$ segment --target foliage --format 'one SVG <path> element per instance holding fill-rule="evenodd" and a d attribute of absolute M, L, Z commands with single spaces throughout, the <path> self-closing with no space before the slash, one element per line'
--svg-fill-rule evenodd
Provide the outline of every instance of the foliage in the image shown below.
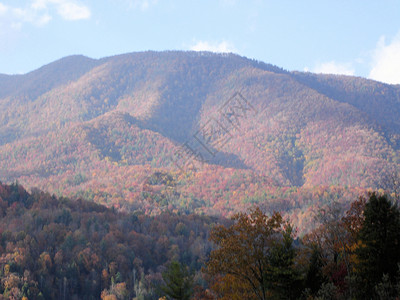
<path fill-rule="evenodd" d="M 25 75 L 0 76 L 0 180 L 7 182 L 18 180 L 28 188 L 37 187 L 55 194 L 73 197 L 83 197 L 100 204 L 126 211 L 140 211 L 153 215 L 169 210 L 177 212 L 229 216 L 248 209 L 253 205 L 262 206 L 265 211 L 278 211 L 288 214 L 301 233 L 311 226 L 310 208 L 335 200 L 346 203 L 371 188 L 393 188 L 393 184 L 380 184 L 387 176 L 398 171 L 400 160 L 399 102 L 400 88 L 360 78 L 286 72 L 276 67 L 235 55 L 185 52 L 154 52 L 148 51 L 95 60 L 80 56 L 68 57 Z M 221 119 L 220 108 L 238 89 L 258 113 L 241 117 L 239 129 L 230 128 L 231 139 L 222 147 L 215 147 L 216 154 L 196 172 L 181 174 L 171 160 L 178 146 L 193 139 L 198 130 L 212 118 Z"/>
<path fill-rule="evenodd" d="M 382 280 L 382 276 L 389 276 L 383 278 L 387 280 L 394 281 L 398 270 L 398 264 L 400 261 L 400 212 L 396 204 L 392 203 L 386 196 L 380 196 L 373 192 L 366 204 L 364 212 L 365 219 L 359 233 L 360 245 L 356 251 L 358 262 L 356 265 L 356 272 L 360 279 L 360 283 L 359 290 L 362 291 L 364 296 L 371 295 L 374 293 L 373 288 Z"/>
<path fill-rule="evenodd" d="M 189 273 L 186 267 L 182 265 L 176 261 L 172 261 L 167 267 L 166 271 L 162 272 L 162 276 L 164 283 L 160 288 L 164 294 L 168 297 L 172 299 L 181 300 L 189 300 L 193 293 L 193 277 Z"/>
<path fill-rule="evenodd" d="M 165 212 L 153 217 L 138 213 L 134 214 L 123 213 L 86 201 L 55 197 L 37 190 L 28 193 L 19 183 L 9 185 L 0 184 L 0 298 L 57 299 L 153 299 L 164 295 L 177 299 L 187 299 L 191 296 L 197 299 L 321 299 L 395 299 L 399 297 L 400 277 L 398 266 L 400 262 L 399 251 L 400 214 L 398 207 L 385 196 L 372 193 L 367 201 L 362 197 L 352 203 L 344 214 L 341 205 L 333 204 L 319 211 L 320 225 L 302 239 L 294 239 L 293 227 L 276 212 L 270 217 L 257 207 L 252 209 L 249 214 L 239 213 L 229 220 L 191 215 L 178 215 Z M 199 272 L 203 266 L 205 273 Z M 213 244 L 207 241 L 208 236 Z"/>
<path fill-rule="evenodd" d="M 266 299 L 272 296 L 279 297 L 286 297 L 293 298 L 288 293 L 288 285 L 293 289 L 296 278 L 294 267 L 295 250 L 293 246 L 292 230 L 290 226 L 286 227 L 280 215 L 276 213 L 269 218 L 257 207 L 248 214 L 240 213 L 233 217 L 234 223 L 228 227 L 221 225 L 214 228 L 210 235 L 210 240 L 214 242 L 217 248 L 211 252 L 206 271 L 212 276 L 216 276 L 219 282 L 216 288 L 229 286 L 231 290 L 231 296 L 243 294 L 250 298 Z"/>
<path fill-rule="evenodd" d="M 5 297 L 14 297 L 19 300 L 23 295 L 29 299 L 107 299 L 130 299 L 134 297 L 145 299 L 153 299 L 159 295 L 155 287 L 162 282 L 161 269 L 177 259 L 181 264 L 189 266 L 197 276 L 196 284 L 201 287 L 201 276 L 200 270 L 212 246 L 207 240 L 209 228 L 219 219 L 192 215 L 179 216 L 171 213 L 165 213 L 152 217 L 141 214 L 126 214 L 83 200 L 72 201 L 66 198 L 59 198 L 37 190 L 31 193 L 26 192 L 20 184 L 6 185 L 0 184 L 0 293 Z M 184 226 L 185 230 L 175 230 Z"/>

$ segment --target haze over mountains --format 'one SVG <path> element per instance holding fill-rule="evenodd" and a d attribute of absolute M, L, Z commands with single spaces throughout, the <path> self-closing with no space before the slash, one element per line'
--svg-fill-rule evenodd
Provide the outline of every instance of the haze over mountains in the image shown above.
<path fill-rule="evenodd" d="M 140 209 L 153 213 L 166 207 L 191 211 L 226 214 L 257 203 L 288 210 L 300 209 L 324 199 L 339 198 L 349 192 L 352 196 L 369 188 L 379 188 L 387 173 L 400 168 L 400 86 L 385 84 L 357 77 L 290 72 L 268 64 L 231 54 L 215 54 L 207 52 L 182 52 L 168 51 L 132 53 L 96 60 L 81 56 L 66 57 L 25 75 L 0 75 L 0 181 L 9 182 L 17 180 L 27 187 L 36 186 L 51 192 L 82 196 L 97 202 L 131 210 Z M 239 118 L 240 128 L 229 130 L 229 140 L 221 147 L 212 149 L 217 154 L 195 171 L 189 169 L 182 173 L 173 163 L 173 158 L 180 146 L 193 139 L 199 129 L 213 119 L 221 117 L 221 108 L 237 91 L 253 109 Z"/>

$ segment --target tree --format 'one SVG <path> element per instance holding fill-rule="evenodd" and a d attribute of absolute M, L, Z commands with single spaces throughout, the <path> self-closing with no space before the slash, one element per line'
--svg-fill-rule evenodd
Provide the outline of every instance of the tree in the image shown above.
<path fill-rule="evenodd" d="M 334 202 L 324 208 L 320 209 L 316 219 L 321 225 L 304 238 L 305 243 L 309 245 L 311 251 L 318 250 L 318 259 L 322 264 L 322 275 L 324 275 L 325 279 L 330 281 L 338 288 L 338 292 L 344 295 L 347 293 L 352 293 L 352 287 L 347 285 L 346 278 L 351 272 L 351 254 L 353 242 L 351 232 L 348 228 L 347 222 L 353 224 L 352 216 L 353 210 L 345 214 L 347 217 L 349 213 L 349 220 L 345 222 L 343 218 L 344 208 L 342 203 Z M 315 285 L 320 285 L 324 282 L 312 282 L 312 292 L 315 293 Z M 318 263 L 315 256 L 310 263 Z M 313 276 L 310 272 L 307 276 Z"/>
<path fill-rule="evenodd" d="M 358 200 L 351 203 L 351 207 L 350 208 L 345 214 L 346 215 L 342 217 L 342 222 L 343 222 L 346 229 L 350 234 L 350 239 L 352 244 L 356 244 L 357 242 L 358 236 L 361 229 L 363 225 L 364 219 L 364 214 L 365 206 L 367 201 L 365 197 L 360 196 Z"/>
<path fill-rule="evenodd" d="M 166 271 L 161 274 L 165 284 L 160 287 L 161 291 L 168 297 L 172 299 L 183 300 L 189 300 L 193 292 L 193 277 L 189 273 L 186 267 L 182 265 L 176 261 L 172 261 L 169 265 Z"/>
<path fill-rule="evenodd" d="M 233 218 L 234 223 L 230 227 L 226 227 L 222 225 L 215 227 L 210 234 L 210 240 L 216 244 L 216 249 L 211 252 L 206 271 L 210 275 L 223 281 L 219 286 L 229 287 L 231 291 L 235 291 L 246 294 L 249 299 L 253 299 L 257 298 L 263 300 L 268 298 L 274 293 L 279 293 L 281 288 L 285 289 L 284 279 L 291 281 L 294 277 L 293 269 L 295 252 L 292 246 L 292 235 L 291 228 L 285 231 L 283 229 L 284 223 L 280 214 L 275 212 L 269 219 L 258 207 L 247 215 L 243 213 L 236 214 Z"/>
<path fill-rule="evenodd" d="M 279 299 L 295 299 L 297 294 L 300 290 L 301 277 L 299 273 L 295 268 L 295 264 L 296 250 L 293 244 L 293 230 L 292 225 L 286 224 L 281 237 L 274 242 L 271 248 L 271 252 L 269 257 L 268 280 L 267 286 L 269 287 L 269 290 L 273 291 L 274 298 Z"/>
<path fill-rule="evenodd" d="M 311 294 L 314 295 L 318 292 L 322 285 L 326 280 L 326 279 L 323 273 L 323 268 L 324 264 L 321 258 L 321 250 L 317 245 L 313 245 L 311 255 L 307 272 L 305 280 L 305 286 L 309 289 Z"/>
<path fill-rule="evenodd" d="M 356 273 L 359 280 L 358 284 L 360 285 L 358 290 L 362 292 L 361 297 L 369 297 L 374 294 L 374 288 L 382 279 L 384 274 L 388 275 L 391 281 L 395 280 L 397 269 L 397 265 L 400 261 L 400 212 L 397 206 L 390 201 L 386 196 L 379 196 L 373 193 L 366 204 L 364 214 L 364 222 L 359 234 L 360 246 L 356 249 L 356 253 L 358 262 L 356 266 Z"/>

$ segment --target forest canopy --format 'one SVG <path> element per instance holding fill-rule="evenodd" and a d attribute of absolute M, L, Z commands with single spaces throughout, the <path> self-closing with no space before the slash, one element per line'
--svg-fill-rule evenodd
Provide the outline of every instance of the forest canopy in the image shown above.
<path fill-rule="evenodd" d="M 153 217 L 142 214 L 124 213 L 84 200 L 72 200 L 35 190 L 29 193 L 19 184 L 5 185 L 0 183 L 0 293 L 3 298 L 26 299 L 155 299 L 162 296 L 179 299 L 243 299 L 323 299 L 327 295 L 333 299 L 364 299 L 368 296 L 374 299 L 394 299 L 399 296 L 400 230 L 400 213 L 396 201 L 385 195 L 372 193 L 366 198 L 361 197 L 344 210 L 340 203 L 333 204 L 320 211 L 318 226 L 306 235 L 300 237 L 290 222 L 278 213 L 270 213 L 255 207 L 247 213 L 238 213 L 229 220 L 221 218 L 170 213 L 166 212 Z"/>

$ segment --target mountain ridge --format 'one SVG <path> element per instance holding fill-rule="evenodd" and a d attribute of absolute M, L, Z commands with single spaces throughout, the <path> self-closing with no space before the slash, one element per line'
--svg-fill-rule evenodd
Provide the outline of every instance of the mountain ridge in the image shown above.
<path fill-rule="evenodd" d="M 227 213 L 239 210 L 256 203 L 270 206 L 277 202 L 284 209 L 294 209 L 284 201 L 301 203 L 310 190 L 332 187 L 357 191 L 380 188 L 382 179 L 390 172 L 398 170 L 400 161 L 400 86 L 389 85 L 358 77 L 290 72 L 275 66 L 233 54 L 214 54 L 209 52 L 150 51 L 93 59 L 78 55 L 64 58 L 24 75 L 0 77 L 0 180 L 7 182 L 17 180 L 28 187 L 37 186 L 60 194 L 81 195 L 86 190 L 92 191 L 88 198 L 106 205 L 116 205 L 128 209 L 161 210 L 169 207 L 191 207 L 189 211 L 202 211 Z M 142 181 L 155 172 L 170 173 L 178 183 L 173 188 L 161 185 L 154 190 L 142 192 Z M 194 161 L 198 171 L 188 169 L 189 164 L 184 166 L 184 175 L 176 166 L 175 158 L 184 145 L 190 145 L 205 162 Z M 225 132 L 214 126 L 207 142 L 215 144 L 206 148 L 198 143 L 199 135 L 210 122 L 225 124 Z M 225 109 L 230 109 L 237 126 L 227 121 L 228 114 Z M 254 111 L 240 111 L 239 105 L 251 105 Z M 192 185 L 203 181 L 203 190 Z M 236 108 L 229 107 L 229 101 L 236 101 Z M 220 186 L 217 182 L 227 184 L 230 188 Z M 239 91 L 242 98 L 233 98 Z M 313 196 L 315 201 L 320 201 L 319 196 Z"/>

